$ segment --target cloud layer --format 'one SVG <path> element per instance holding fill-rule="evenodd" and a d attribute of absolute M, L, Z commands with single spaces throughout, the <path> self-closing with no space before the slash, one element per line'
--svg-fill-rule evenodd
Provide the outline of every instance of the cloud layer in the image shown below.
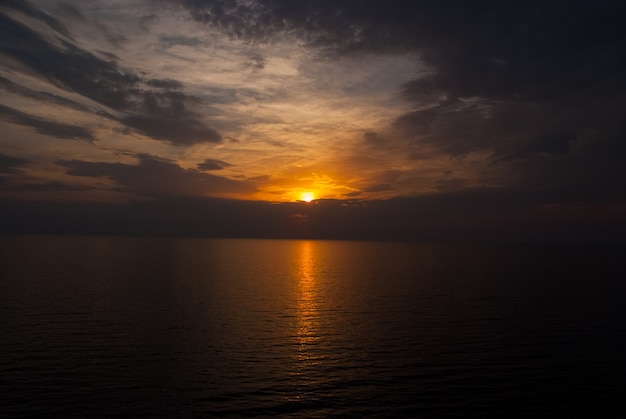
<path fill-rule="evenodd" d="M 467 229 L 464 223 L 489 226 L 486 214 L 501 223 L 531 224 L 533 220 L 582 219 L 586 215 L 598 223 L 598 213 L 616 221 L 626 202 L 626 131 L 622 115 L 626 102 L 626 32 L 622 20 L 626 6 L 620 1 L 475 1 L 326 0 L 310 1 L 272 0 L 138 0 L 123 6 L 112 0 L 51 2 L 10 0 L 0 4 L 0 124 L 5 134 L 0 141 L 0 168 L 4 190 L 11 199 L 51 200 L 37 191 L 60 189 L 79 200 L 97 199 L 178 201 L 222 197 L 283 202 L 297 200 L 306 190 L 327 201 L 328 218 L 313 227 L 331 237 L 332 217 L 354 217 L 382 237 L 385 230 L 400 233 L 403 224 L 412 235 L 430 235 L 411 219 L 413 213 L 429 218 L 442 231 Z M 286 220 L 306 220 L 311 229 L 315 217 L 290 208 Z M 236 205 L 211 199 L 199 205 Z M 383 217 L 397 218 L 398 225 Z"/>

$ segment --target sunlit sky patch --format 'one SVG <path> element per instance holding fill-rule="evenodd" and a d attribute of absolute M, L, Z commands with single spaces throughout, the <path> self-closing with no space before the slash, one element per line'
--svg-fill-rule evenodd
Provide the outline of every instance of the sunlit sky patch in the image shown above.
<path fill-rule="evenodd" d="M 408 52 L 333 56 L 322 48 L 308 45 L 294 33 L 277 31 L 264 40 L 238 38 L 216 26 L 194 20 L 186 9 L 174 3 L 100 1 L 86 3 L 34 2 L 30 7 L 39 9 L 68 30 L 62 34 L 17 8 L 3 7 L 8 19 L 27 26 L 22 30 L 45 35 L 46 48 L 71 49 L 82 55 L 94 54 L 89 59 L 68 65 L 98 65 L 100 61 L 114 64 L 110 72 L 119 72 L 133 78 L 129 101 L 147 101 L 149 92 L 181 94 L 180 103 L 169 97 L 156 98 L 151 112 L 159 114 L 158 106 L 184 107 L 189 117 L 170 117 L 173 127 L 159 126 L 166 114 L 140 118 L 116 103 L 112 104 L 67 87 L 65 80 L 46 80 L 43 72 L 28 63 L 11 63 L 0 74 L 8 83 L 27 87 L 34 92 L 76 103 L 73 108 L 66 104 L 12 92 L 3 96 L 3 104 L 40 121 L 52 120 L 66 128 L 60 136 L 71 141 L 57 141 L 51 154 L 43 138 L 26 148 L 13 136 L 3 139 L 3 149 L 15 149 L 14 155 L 37 159 L 52 171 L 56 161 L 71 156 L 78 160 L 134 164 L 131 154 L 147 154 L 174 162 L 182 168 L 193 171 L 207 159 L 223 160 L 229 164 L 214 175 L 250 184 L 250 188 L 216 191 L 205 192 L 215 196 L 232 196 L 246 199 L 293 200 L 302 188 L 314 190 L 319 198 L 340 198 L 346 194 L 360 192 L 362 197 L 388 196 L 391 189 L 375 187 L 389 170 L 412 170 L 402 159 L 403 150 L 381 154 L 367 170 L 350 163 L 355 153 L 360 153 L 365 134 L 387 129 L 396 117 L 410 110 L 410 104 L 401 98 L 402 85 L 418 75 L 422 65 L 416 55 Z M 9 115 L 2 121 L 21 136 L 47 134 L 32 121 Z M 202 125 L 191 139 L 167 137 L 189 129 L 188 124 Z M 420 190 L 412 185 L 397 185 L 394 194 L 410 194 Z M 85 127 L 84 136 L 68 127 Z M 217 138 L 202 132 L 203 128 L 215 131 Z M 97 85 L 97 75 L 86 75 Z M 90 67 L 74 71 L 90 72 Z M 112 90 L 125 87 L 103 86 Z"/>

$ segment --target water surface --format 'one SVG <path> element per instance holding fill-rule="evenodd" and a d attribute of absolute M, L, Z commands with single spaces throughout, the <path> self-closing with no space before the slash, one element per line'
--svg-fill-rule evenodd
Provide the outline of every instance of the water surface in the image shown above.
<path fill-rule="evenodd" d="M 487 246 L 325 241 L 178 239 L 81 237 L 7 237 L 0 239 L 0 406 L 7 417 L 256 417 L 514 417 L 553 416 L 622 417 L 626 412 L 622 399 L 626 389 L 626 317 L 623 266 L 624 248 L 595 246 Z"/>

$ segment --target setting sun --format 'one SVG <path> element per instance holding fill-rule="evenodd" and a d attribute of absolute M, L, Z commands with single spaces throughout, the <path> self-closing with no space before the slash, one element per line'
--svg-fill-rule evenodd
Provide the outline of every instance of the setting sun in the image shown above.
<path fill-rule="evenodd" d="M 314 194 L 311 192 L 303 192 L 301 195 L 301 200 L 305 202 L 310 202 L 314 200 Z"/>

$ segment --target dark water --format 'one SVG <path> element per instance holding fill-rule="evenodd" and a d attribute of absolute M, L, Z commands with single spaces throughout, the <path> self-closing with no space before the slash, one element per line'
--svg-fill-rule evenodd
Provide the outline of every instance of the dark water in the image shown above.
<path fill-rule="evenodd" d="M 0 239 L 0 416 L 13 417 L 450 417 L 626 417 L 626 296 L 624 247 L 423 245 L 394 243 L 236 240 L 16 237 Z"/>

